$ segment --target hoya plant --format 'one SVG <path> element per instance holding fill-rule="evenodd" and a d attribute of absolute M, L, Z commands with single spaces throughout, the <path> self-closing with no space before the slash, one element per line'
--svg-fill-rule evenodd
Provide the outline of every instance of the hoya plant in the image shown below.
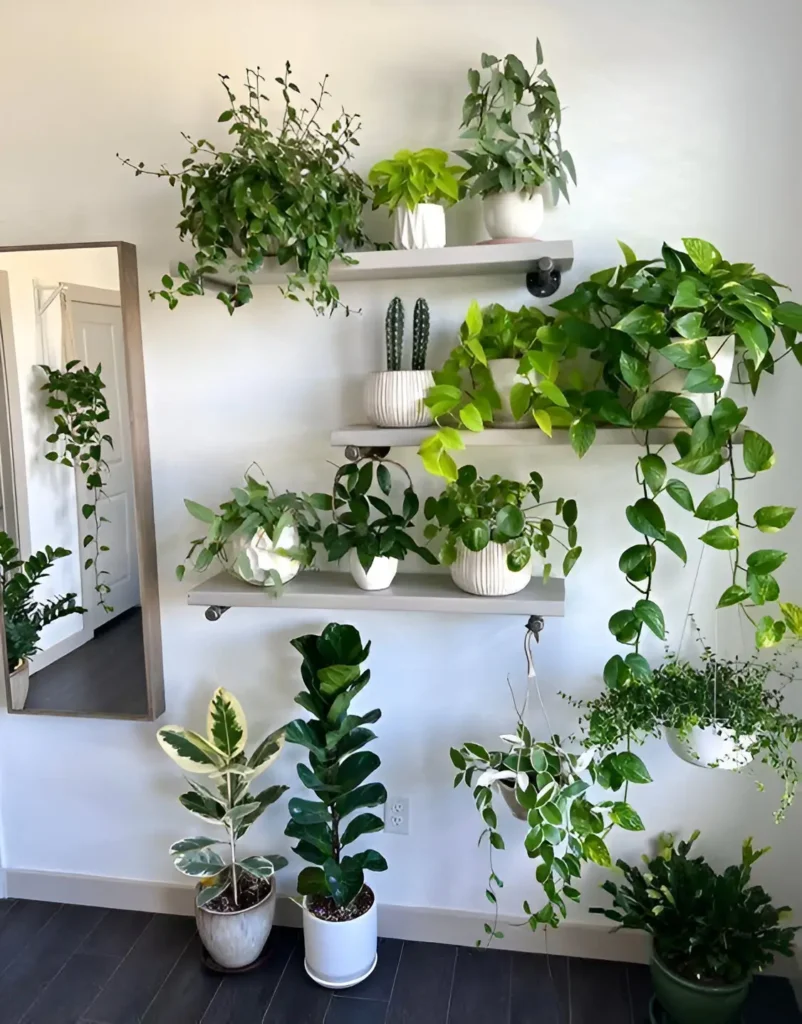
<path fill-rule="evenodd" d="M 400 204 L 412 211 L 421 203 L 443 203 L 450 205 L 460 200 L 464 190 L 460 180 L 465 168 L 458 165 L 449 165 L 447 153 L 443 150 L 428 148 L 413 152 L 407 149 L 398 151 L 393 158 L 380 161 L 370 171 L 368 180 L 373 189 L 373 210 L 385 205 L 392 213 Z"/>
<path fill-rule="evenodd" d="M 383 784 L 365 781 L 381 766 L 377 754 L 362 749 L 376 737 L 369 727 L 382 716 L 378 708 L 360 716 L 351 712 L 351 703 L 369 682 L 370 672 L 362 668 L 370 649 L 370 641 L 364 647 L 359 633 L 353 626 L 331 623 L 319 635 L 311 634 L 296 638 L 291 643 L 302 656 L 301 674 L 305 688 L 295 699 L 312 717 L 291 722 L 286 729 L 287 741 L 307 748 L 310 764 L 298 764 L 298 776 L 309 792 L 309 798 L 294 797 L 289 801 L 290 820 L 285 833 L 298 841 L 293 851 L 310 864 L 298 874 L 298 892 L 305 897 L 310 911 L 337 921 L 359 915 L 358 898 L 365 888 L 365 871 L 383 871 L 388 867 L 383 856 L 370 848 L 351 855 L 343 851 L 364 834 L 380 831 L 384 827 L 383 818 L 364 809 L 383 805 L 388 797 Z"/>
<path fill-rule="evenodd" d="M 196 898 L 197 906 L 228 912 L 252 905 L 267 894 L 267 885 L 274 872 L 287 865 L 287 859 L 278 854 L 239 856 L 238 845 L 253 824 L 289 787 L 281 785 L 269 786 L 255 793 L 251 792 L 252 781 L 265 772 L 280 754 L 285 738 L 284 728 L 271 732 L 248 757 L 245 751 L 248 738 L 247 723 L 242 707 L 235 697 L 223 688 L 217 688 L 209 704 L 206 736 L 178 726 L 162 726 L 157 735 L 160 746 L 182 770 L 192 775 L 207 776 L 211 786 L 189 779 L 190 790 L 179 797 L 180 803 L 195 816 L 224 830 L 224 839 L 201 835 L 185 838 L 173 844 L 170 850 L 176 868 L 184 874 L 202 881 Z M 228 861 L 215 847 L 226 847 Z"/>

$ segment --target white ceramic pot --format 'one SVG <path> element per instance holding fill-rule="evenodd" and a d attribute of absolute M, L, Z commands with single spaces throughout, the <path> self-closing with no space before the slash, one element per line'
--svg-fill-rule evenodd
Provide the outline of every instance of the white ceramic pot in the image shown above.
<path fill-rule="evenodd" d="M 544 201 L 542 192 L 539 190 L 530 195 L 524 192 L 501 192 L 483 197 L 482 203 L 485 228 L 491 239 L 527 239 L 535 237 L 542 224 L 544 217 Z"/>
<path fill-rule="evenodd" d="M 274 585 L 269 575 L 271 570 L 276 570 L 282 583 L 286 583 L 297 575 L 301 567 L 301 562 L 276 552 L 283 550 L 289 550 L 297 547 L 299 543 L 299 535 L 296 526 L 287 526 L 282 531 L 274 543 L 263 528 L 259 528 L 250 539 L 235 533 L 228 545 L 228 569 L 234 575 L 253 585 L 268 587 Z"/>
<path fill-rule="evenodd" d="M 231 969 L 242 968 L 254 962 L 260 955 L 270 934 L 274 919 L 276 896 L 275 883 L 271 878 L 269 893 L 260 903 L 236 912 L 216 912 L 196 905 L 195 912 L 197 926 L 200 937 L 210 956 L 222 967 Z"/>
<path fill-rule="evenodd" d="M 488 368 L 492 377 L 495 388 L 501 401 L 501 409 L 493 409 L 493 422 L 491 426 L 507 428 L 531 428 L 535 426 L 535 422 L 532 416 L 528 414 L 520 420 L 516 420 L 512 413 L 510 405 L 510 395 L 513 385 L 517 383 L 528 383 L 527 377 L 517 372 L 520 360 L 514 358 L 488 359 Z"/>
<path fill-rule="evenodd" d="M 398 566 L 398 559 L 389 557 L 375 557 L 369 570 L 364 569 L 359 559 L 356 549 L 352 548 L 349 554 L 349 567 L 354 580 L 361 589 L 368 591 L 384 590 L 390 586 L 397 572 Z"/>
<path fill-rule="evenodd" d="M 19 711 L 24 709 L 27 700 L 30 678 L 29 663 L 23 659 L 10 674 L 9 679 L 9 685 L 11 704 L 11 709 Z"/>
<path fill-rule="evenodd" d="M 457 557 L 451 568 L 452 581 L 463 591 L 481 596 L 505 596 L 517 593 L 526 587 L 533 574 L 533 556 L 524 568 L 516 572 L 509 569 L 506 562 L 508 551 L 512 549 L 512 544 L 502 544 L 491 541 L 482 551 L 476 552 L 470 551 L 461 541 L 457 541 Z"/>
<path fill-rule="evenodd" d="M 718 768 L 726 770 L 738 770 L 752 761 L 752 755 L 747 748 L 755 742 L 756 736 L 741 737 L 737 741 L 733 730 L 717 725 L 705 727 L 696 727 L 691 730 L 687 738 L 683 739 L 676 730 L 666 729 L 666 737 L 669 745 L 673 752 L 683 760 L 694 765 L 707 768 Z"/>
<path fill-rule="evenodd" d="M 501 780 L 498 785 L 503 798 L 515 818 L 519 820 L 527 820 L 528 811 L 518 802 L 515 793 L 515 785 L 511 782 L 507 780 Z"/>
<path fill-rule="evenodd" d="M 421 203 L 412 211 L 402 204 L 396 208 L 394 226 L 394 243 L 397 249 L 423 249 L 440 248 L 446 246 L 446 229 L 444 208 L 436 204 Z"/>
<path fill-rule="evenodd" d="M 377 906 L 375 897 L 370 909 L 360 917 L 345 922 L 331 922 L 320 919 L 309 911 L 304 900 L 303 917 L 305 967 L 307 974 L 321 986 L 334 989 L 348 988 L 361 982 L 373 972 L 377 961 Z"/>
<path fill-rule="evenodd" d="M 688 371 L 677 368 L 657 351 L 652 350 L 650 372 L 654 382 L 651 386 L 653 390 L 670 391 L 678 392 L 691 399 L 696 403 L 702 415 L 706 416 L 711 414 L 715 405 L 715 396 L 711 394 L 701 394 L 682 391 Z M 719 336 L 707 338 L 705 344 L 712 359 L 717 373 L 725 380 L 720 394 L 724 395 L 728 391 L 734 369 L 736 344 L 734 336 L 727 337 Z M 665 423 L 674 424 L 683 422 L 674 412 L 669 412 L 664 419 Z M 679 343 L 685 340 L 679 337 L 672 337 L 670 341 Z"/>
<path fill-rule="evenodd" d="M 432 415 L 423 401 L 430 387 L 434 386 L 434 377 L 430 370 L 400 370 L 396 371 L 382 371 L 371 373 L 365 383 L 364 397 L 365 413 L 369 424 L 380 427 L 422 427 L 432 423 Z"/>

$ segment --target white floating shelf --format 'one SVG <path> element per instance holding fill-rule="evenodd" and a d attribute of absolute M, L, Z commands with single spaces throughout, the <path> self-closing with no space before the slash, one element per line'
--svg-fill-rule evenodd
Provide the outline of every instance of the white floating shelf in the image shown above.
<path fill-rule="evenodd" d="M 331 446 L 336 447 L 418 447 L 422 441 L 436 433 L 437 427 L 409 428 L 380 428 L 364 425 L 354 425 L 331 432 Z M 479 433 L 461 429 L 460 434 L 467 447 L 548 447 L 553 445 L 564 446 L 570 445 L 568 429 L 555 430 L 551 439 L 537 428 L 489 428 Z M 594 445 L 642 445 L 644 440 L 644 432 L 610 426 L 598 428 Z M 649 443 L 659 445 L 672 442 L 680 428 L 662 427 L 649 430 Z"/>
<path fill-rule="evenodd" d="M 476 614 L 514 614 L 564 617 L 565 587 L 563 579 L 551 578 L 545 585 L 542 578 L 534 578 L 519 594 L 503 597 L 480 597 L 460 591 L 446 573 L 407 573 L 398 575 L 387 590 L 369 592 L 360 590 L 349 573 L 330 571 L 304 571 L 285 586 L 278 598 L 263 588 L 250 585 L 224 571 L 197 585 L 188 594 L 188 605 L 207 607 L 207 618 L 215 620 L 228 608 L 240 607 L 266 609 L 289 608 L 324 609 L 352 611 L 383 611 Z"/>
<path fill-rule="evenodd" d="M 561 241 L 534 240 L 526 242 L 453 246 L 435 249 L 371 251 L 351 254 L 358 262 L 350 265 L 339 260 L 332 263 L 329 276 L 332 281 L 354 281 L 488 275 L 493 274 L 524 274 L 535 269 L 539 260 L 545 258 L 552 260 L 555 267 L 563 272 L 571 267 L 574 259 L 572 241 Z M 281 267 L 272 259 L 266 261 L 264 268 L 253 276 L 253 285 L 272 285 L 284 283 L 291 264 Z M 232 285 L 237 277 L 221 270 L 208 278 L 209 284 Z M 172 263 L 171 272 L 177 277 L 177 263 Z"/>

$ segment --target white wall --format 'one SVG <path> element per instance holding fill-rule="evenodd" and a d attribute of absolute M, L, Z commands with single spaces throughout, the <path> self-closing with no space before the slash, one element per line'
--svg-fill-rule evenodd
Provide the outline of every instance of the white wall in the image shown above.
<path fill-rule="evenodd" d="M 130 176 L 114 159 L 115 150 L 155 165 L 184 157 L 179 130 L 212 135 L 223 98 L 214 75 L 261 62 L 273 75 L 288 56 L 306 87 L 328 70 L 335 103 L 361 112 L 365 126 L 359 169 L 402 146 L 455 145 L 466 70 L 484 50 L 532 58 L 539 33 L 565 105 L 565 141 L 574 153 L 581 181 L 572 203 L 549 217 L 548 234 L 575 240 L 577 262 L 567 286 L 617 259 L 616 236 L 649 253 L 685 234 L 711 238 L 732 259 L 748 259 L 802 291 L 799 261 L 802 80 L 798 59 L 802 20 L 796 0 L 679 0 L 669 7 L 627 0 L 601 6 L 593 0 L 373 3 L 308 1 L 301 12 L 247 0 L 224 18 L 219 3 L 197 0 L 190 20 L 177 5 L 144 0 L 133 8 L 85 0 L 47 12 L 18 5 L 7 19 L 2 67 L 15 88 L 4 92 L 1 233 L 6 244 L 122 237 L 137 244 L 143 288 L 154 285 L 179 250 L 173 231 L 179 200 L 162 182 Z M 344 297 L 365 309 L 362 317 L 315 320 L 309 310 L 265 293 L 231 320 L 215 300 L 189 300 L 173 313 L 144 299 L 143 315 L 161 583 L 168 720 L 197 725 L 215 683 L 235 689 L 251 716 L 254 735 L 292 715 L 300 673 L 288 639 L 326 624 L 326 613 L 232 611 L 214 626 L 185 604 L 186 588 L 172 574 L 193 531 L 181 499 L 216 502 L 254 458 L 280 487 L 319 488 L 330 480 L 329 429 L 359 418 L 360 379 L 381 358 L 383 309 L 396 290 L 410 303 L 421 293 L 430 299 L 436 352 L 442 357 L 470 299 L 523 302 L 522 281 L 474 280 L 354 286 Z M 468 792 L 452 790 L 448 746 L 470 738 L 490 741 L 511 726 L 505 677 L 522 680 L 522 620 L 363 614 L 349 618 L 374 642 L 373 681 L 363 705 L 383 707 L 378 750 L 389 791 L 412 798 L 412 831 L 408 837 L 378 837 L 392 870 L 376 879 L 379 898 L 389 903 L 484 910 L 485 852 L 475 850 L 478 825 Z M 193 825 L 175 802 L 181 779 L 156 747 L 150 725 L 17 717 L 1 721 L 3 863 L 12 867 L 172 881 L 167 846 Z M 538 466 L 552 493 L 578 496 L 585 555 L 570 580 L 566 618 L 549 623 L 537 656 L 554 728 L 570 732 L 574 721 L 555 694 L 562 688 L 580 696 L 597 693 L 602 665 L 617 647 L 605 628 L 608 615 L 630 598 L 616 564 L 631 536 L 622 511 L 634 492 L 632 450 L 593 450 L 580 466 L 563 447 L 536 455 L 481 453 L 479 469 L 522 473 Z M 632 795 L 649 831 L 704 829 L 704 849 L 720 861 L 735 858 L 745 834 L 775 850 L 762 874 L 777 897 L 802 907 L 797 853 L 802 835 L 798 806 L 781 828 L 772 824 L 777 784 L 760 796 L 749 778 L 693 769 L 653 742 L 644 753 L 656 782 Z M 753 499 L 800 504 L 798 376 L 780 373 L 752 421 L 776 442 L 779 468 L 754 489 Z M 690 592 L 692 572 L 664 560 L 656 588 L 676 640 Z M 515 914 L 535 886 L 523 851 L 513 844 L 497 865 L 506 881 L 504 910 Z M 697 596 L 703 624 L 713 633 L 709 609 L 724 583 L 723 558 L 707 555 Z M 286 850 L 282 804 L 254 836 L 265 849 Z M 618 833 L 613 853 L 635 857 L 647 837 Z M 797 522 L 783 536 L 801 563 L 802 527 Z M 295 751 L 278 764 L 274 781 L 293 781 Z M 410 452 L 405 458 L 425 492 L 433 490 Z M 454 235 L 468 238 L 476 212 L 467 210 Z M 585 889 L 592 899 L 602 873 L 588 870 Z M 677 513 L 677 526 L 692 539 L 689 521 Z M 782 579 L 790 594 L 796 571 L 787 569 Z"/>

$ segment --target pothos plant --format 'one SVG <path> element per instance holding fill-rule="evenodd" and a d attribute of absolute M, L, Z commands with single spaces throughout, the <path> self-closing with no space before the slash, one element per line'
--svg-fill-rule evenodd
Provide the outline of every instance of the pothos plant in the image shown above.
<path fill-rule="evenodd" d="M 64 371 L 44 365 L 39 368 L 47 375 L 41 390 L 48 393 L 47 408 L 53 411 L 54 431 L 45 438 L 51 449 L 44 454 L 46 459 L 73 469 L 77 467 L 83 475 L 90 499 L 81 503 L 81 514 L 91 530 L 83 536 L 84 570 L 93 570 L 98 605 L 107 613 L 114 612 L 107 600 L 110 588 L 103 578 L 110 573 L 100 567 L 101 553 L 109 552 L 109 546 L 100 542 L 101 525 L 110 521 L 99 513 L 98 505 L 106 495 L 104 488 L 109 468 L 104 455 L 104 448 L 113 449 L 113 438 L 100 427 L 110 419 L 100 363 L 94 371 L 77 360 L 67 361 Z"/>
<path fill-rule="evenodd" d="M 220 290 L 217 297 L 231 313 L 252 299 L 252 277 L 262 266 L 266 257 L 275 256 L 280 266 L 288 266 L 283 295 L 297 302 L 300 295 L 318 314 L 342 307 L 348 313 L 328 275 L 332 261 L 356 262 L 345 252 L 346 246 L 361 247 L 366 241 L 362 226 L 362 209 L 368 197 L 363 180 L 347 166 L 358 143 L 359 118 L 343 110 L 329 125 L 321 124 L 328 76 L 324 77 L 317 95 L 304 105 L 287 61 L 283 75 L 275 79 L 284 108 L 270 125 L 264 109 L 269 101 L 260 69 L 246 71 L 246 102 L 238 102 L 226 74 L 219 77 L 229 103 L 217 120 L 228 124 L 233 143 L 230 149 L 218 148 L 205 137 L 196 141 L 184 134 L 191 151 L 179 169 L 146 170 L 143 162 L 121 161 L 139 174 L 152 174 L 180 187 L 182 207 L 178 228 L 181 239 L 189 238 L 196 252 L 193 265 L 178 264 L 178 281 L 166 274 L 157 293 L 174 309 L 180 297 L 204 294 L 204 278 L 213 278 L 226 268 L 235 280 L 230 290 Z"/>
<path fill-rule="evenodd" d="M 428 148 L 414 152 L 406 149 L 396 152 L 393 158 L 383 160 L 374 165 L 369 174 L 369 183 L 374 189 L 373 210 L 385 205 L 390 213 L 401 205 L 412 211 L 421 203 L 436 203 L 443 202 L 449 205 L 458 202 L 464 191 L 459 180 L 464 170 L 460 165 L 448 165 L 448 154 L 443 150 Z"/>

